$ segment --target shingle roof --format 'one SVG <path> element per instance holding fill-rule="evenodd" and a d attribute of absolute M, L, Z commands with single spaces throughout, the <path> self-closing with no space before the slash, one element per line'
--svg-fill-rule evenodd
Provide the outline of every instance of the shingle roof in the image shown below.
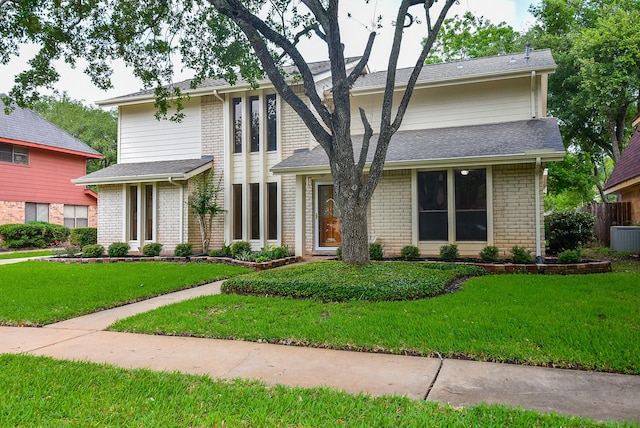
<path fill-rule="evenodd" d="M 543 71 L 550 71 L 555 70 L 556 64 L 549 49 L 542 50 L 531 50 L 527 59 L 525 52 L 445 63 L 431 64 L 424 66 L 418 78 L 418 83 L 424 83 L 446 81 L 468 78 L 520 72 Z M 368 74 L 359 78 L 354 85 L 354 89 L 362 89 L 376 87 L 384 87 L 387 75 L 386 69 L 385 71 Z M 407 82 L 413 68 L 404 68 L 396 70 L 396 84 L 400 85 Z"/>
<path fill-rule="evenodd" d="M 210 156 L 204 156 L 199 159 L 131 163 L 123 163 L 110 166 L 74 180 L 72 181 L 77 184 L 104 184 L 116 182 L 133 182 L 156 181 L 169 178 L 181 180 L 187 179 L 200 172 L 202 168 L 207 169 L 211 166 L 213 158 Z"/>
<path fill-rule="evenodd" d="M 98 157 L 103 157 L 100 153 L 45 119 L 38 114 L 28 109 L 17 107 L 8 115 L 4 114 L 4 109 L 5 105 L 0 99 L 0 138 L 4 138 L 21 142 L 29 143 L 88 155 L 93 158 Z"/>
<path fill-rule="evenodd" d="M 623 152 L 615 166 L 614 169 L 605 186 L 605 190 L 612 188 L 624 182 L 640 176 L 640 129 L 637 129 L 630 141 L 627 147 Z"/>
<path fill-rule="evenodd" d="M 564 148 L 556 119 L 552 118 L 537 119 L 491 124 L 396 132 L 392 138 L 387 152 L 386 165 L 391 166 L 395 163 L 444 161 L 451 160 L 476 160 L 486 157 L 510 156 L 540 153 L 558 155 L 564 155 Z M 272 168 L 274 172 L 285 173 L 289 170 L 299 170 L 329 167 L 328 157 L 322 147 L 318 146 L 311 150 L 298 151 Z M 373 135 L 367 159 L 368 164 L 372 161 L 378 135 Z M 353 136 L 354 152 L 359 153 L 362 136 Z"/>

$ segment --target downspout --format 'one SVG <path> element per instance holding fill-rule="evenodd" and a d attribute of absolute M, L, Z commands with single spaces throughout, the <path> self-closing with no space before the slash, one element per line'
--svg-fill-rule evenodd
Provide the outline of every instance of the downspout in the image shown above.
<path fill-rule="evenodd" d="M 213 91 L 213 95 L 219 100 L 223 103 L 224 103 L 224 99 L 220 96 L 217 89 Z"/>
<path fill-rule="evenodd" d="M 540 180 L 541 158 L 537 156 L 536 160 L 535 173 L 535 217 L 536 245 L 536 263 L 540 264 L 544 263 L 544 259 L 542 256 L 542 251 L 541 232 L 540 228 L 541 222 L 540 195 Z"/>
<path fill-rule="evenodd" d="M 531 106 L 531 115 L 532 119 L 537 117 L 536 83 L 536 72 L 535 70 L 531 72 L 531 92 L 530 96 Z"/>
<path fill-rule="evenodd" d="M 184 208 L 183 204 L 184 200 L 184 186 L 173 181 L 173 177 L 168 177 L 168 182 L 173 185 L 180 189 L 180 207 L 179 224 L 179 228 L 180 234 L 179 243 L 184 243 Z"/>

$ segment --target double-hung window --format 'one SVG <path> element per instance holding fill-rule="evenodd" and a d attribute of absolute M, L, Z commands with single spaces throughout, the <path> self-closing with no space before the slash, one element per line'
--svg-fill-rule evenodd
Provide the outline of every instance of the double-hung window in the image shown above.
<path fill-rule="evenodd" d="M 64 226 L 70 228 L 70 229 L 88 226 L 88 206 L 74 205 L 64 205 Z"/>
<path fill-rule="evenodd" d="M 43 222 L 49 222 L 49 204 L 45 203 L 31 203 L 27 202 L 25 205 L 25 223 L 34 222 L 34 221 Z"/>
<path fill-rule="evenodd" d="M 11 144 L 4 143 L 0 143 L 0 162 L 5 162 L 18 164 L 23 165 L 29 165 L 29 149 L 26 147 L 18 146 Z"/>

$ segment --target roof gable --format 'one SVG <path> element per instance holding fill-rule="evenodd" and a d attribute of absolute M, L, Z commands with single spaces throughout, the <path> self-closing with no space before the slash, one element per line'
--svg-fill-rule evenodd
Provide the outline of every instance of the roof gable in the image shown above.
<path fill-rule="evenodd" d="M 100 153 L 45 119 L 41 116 L 33 111 L 25 108 L 16 107 L 8 116 L 4 112 L 0 111 L 0 140 L 11 143 L 16 144 L 24 143 L 29 146 L 38 146 L 64 152 L 81 155 L 91 158 L 100 158 L 104 157 Z M 0 99 L 0 109 L 4 109 L 5 105 Z"/>
<path fill-rule="evenodd" d="M 640 129 L 637 129 L 630 141 L 627 147 L 623 152 L 605 186 L 605 190 L 608 190 L 625 182 L 640 176 Z"/>

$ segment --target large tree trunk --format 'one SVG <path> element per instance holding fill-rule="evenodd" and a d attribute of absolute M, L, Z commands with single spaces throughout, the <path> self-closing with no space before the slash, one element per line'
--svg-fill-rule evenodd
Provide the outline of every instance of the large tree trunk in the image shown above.
<path fill-rule="evenodd" d="M 342 231 L 342 259 L 345 263 L 362 265 L 368 263 L 370 259 L 369 252 L 368 225 L 368 200 L 364 201 L 360 196 L 360 192 L 354 192 L 350 189 L 345 192 L 337 192 L 339 206 L 341 211 Z M 334 182 L 340 182 L 340 178 L 334 176 Z"/>

